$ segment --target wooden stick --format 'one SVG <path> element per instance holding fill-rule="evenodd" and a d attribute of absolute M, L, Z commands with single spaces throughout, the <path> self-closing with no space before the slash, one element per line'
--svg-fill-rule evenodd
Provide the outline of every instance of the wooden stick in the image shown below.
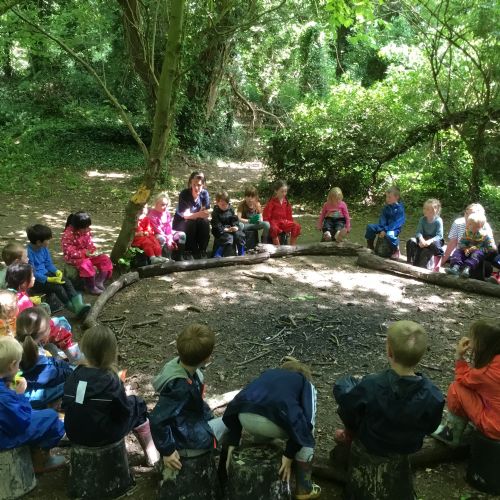
<path fill-rule="evenodd" d="M 131 326 L 132 328 L 136 328 L 149 325 L 160 323 L 158 322 L 161 320 L 157 319 L 151 319 L 153 320 L 148 320 L 132 324 Z"/>
<path fill-rule="evenodd" d="M 245 365 L 262 357 L 270 353 L 271 351 L 272 350 L 267 350 L 249 359 L 242 362 L 236 363 L 237 366 L 241 366 Z"/>
<path fill-rule="evenodd" d="M 152 348 L 156 346 L 152 343 L 143 339 L 136 339 L 136 342 L 140 344 L 145 345 Z"/>
<path fill-rule="evenodd" d="M 252 278 L 266 281 L 270 283 L 271 284 L 273 284 L 274 281 L 272 277 L 268 275 L 259 274 L 248 272 L 242 272 L 242 275 L 248 277 Z"/>

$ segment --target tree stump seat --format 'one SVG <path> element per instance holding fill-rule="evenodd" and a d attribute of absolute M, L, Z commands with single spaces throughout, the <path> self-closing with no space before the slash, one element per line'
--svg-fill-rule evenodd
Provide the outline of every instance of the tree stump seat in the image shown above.
<path fill-rule="evenodd" d="M 278 475 L 283 453 L 282 449 L 270 444 L 266 446 L 245 445 L 235 449 L 232 456 L 228 471 L 227 498 L 236 500 L 289 500 L 291 496 L 289 485 L 281 480 Z"/>
<path fill-rule="evenodd" d="M 466 475 L 466 479 L 469 484 L 478 490 L 489 494 L 500 495 L 500 476 L 499 472 L 500 456 L 500 441 L 493 440 L 485 436 L 477 430 L 472 433 L 470 455 Z"/>
<path fill-rule="evenodd" d="M 100 447 L 89 447 L 72 444 L 70 456 L 70 468 L 68 493 L 70 497 L 86 499 L 109 498 L 116 498 L 122 495 L 135 484 L 129 469 L 128 457 L 124 439 L 115 443 Z"/>
<path fill-rule="evenodd" d="M 36 480 L 32 463 L 30 449 L 27 445 L 22 447 L 1 451 L 0 452 L 0 500 L 8 500 L 20 498 L 35 488 L 36 484 Z"/>
<path fill-rule="evenodd" d="M 74 286 L 78 290 L 84 290 L 84 284 L 82 279 L 79 274 L 78 269 L 74 266 L 67 263 L 64 263 L 62 271 L 65 276 L 70 279 Z"/>
<path fill-rule="evenodd" d="M 164 467 L 160 484 L 158 499 L 163 500 L 219 500 L 222 496 L 218 478 L 214 454 L 212 452 L 208 452 L 194 457 L 181 457 L 182 469 L 175 472 Z"/>
<path fill-rule="evenodd" d="M 378 456 L 370 454 L 360 442 L 356 440 L 352 442 L 350 454 L 345 498 L 351 500 L 412 500 L 416 498 L 413 486 L 413 478 L 408 455 L 399 455 L 395 454 L 385 457 Z"/>

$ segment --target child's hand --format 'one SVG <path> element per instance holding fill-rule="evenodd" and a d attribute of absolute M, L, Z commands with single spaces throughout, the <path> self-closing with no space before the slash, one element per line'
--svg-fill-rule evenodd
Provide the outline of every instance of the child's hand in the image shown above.
<path fill-rule="evenodd" d="M 381 231 L 379 234 L 380 237 L 384 238 L 386 236 L 386 232 L 385 231 Z"/>
<path fill-rule="evenodd" d="M 471 343 L 469 338 L 467 337 L 462 337 L 459 341 L 456 348 L 456 358 L 459 359 L 463 359 L 463 358 L 465 354 L 471 347 Z"/>
<path fill-rule="evenodd" d="M 179 470 L 183 467 L 180 460 L 180 456 L 177 450 L 176 450 L 169 456 L 164 457 L 163 459 L 164 465 L 168 468 L 172 470 Z"/>
<path fill-rule="evenodd" d="M 57 277 L 61 279 L 63 276 L 63 272 L 60 270 L 56 270 L 55 275 Z"/>
<path fill-rule="evenodd" d="M 282 480 L 288 483 L 289 483 L 291 475 L 291 468 L 293 460 L 283 455 L 282 457 L 282 461 L 281 466 L 279 470 L 279 474 Z"/>
<path fill-rule="evenodd" d="M 20 394 L 24 394 L 27 388 L 27 382 L 25 378 L 23 377 L 17 377 L 15 380 L 15 389 L 16 393 Z"/>
<path fill-rule="evenodd" d="M 30 296 L 30 298 L 31 302 L 35 305 L 40 305 L 42 301 L 42 300 L 41 296 L 36 295 L 34 296 Z"/>
<path fill-rule="evenodd" d="M 60 277 L 56 276 L 49 276 L 51 277 L 47 277 L 47 282 L 61 285 L 65 283 Z"/>
<path fill-rule="evenodd" d="M 238 226 L 233 226 L 230 228 L 230 232 L 234 233 L 235 231 L 236 233 L 239 229 L 239 227 Z"/>

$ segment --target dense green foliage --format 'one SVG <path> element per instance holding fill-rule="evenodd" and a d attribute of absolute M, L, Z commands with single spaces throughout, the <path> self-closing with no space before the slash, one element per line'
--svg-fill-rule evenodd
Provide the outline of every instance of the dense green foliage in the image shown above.
<path fill-rule="evenodd" d="M 213 0 L 206 2 L 188 1 L 183 39 L 181 79 L 176 97 L 176 129 L 171 144 L 199 156 L 261 157 L 268 160 L 273 177 L 284 177 L 306 197 L 316 198 L 338 184 L 351 199 L 369 200 L 388 184 L 397 182 L 415 204 L 431 194 L 460 207 L 473 197 L 492 207 L 499 198 L 499 53 L 498 47 L 499 5 L 493 0 L 418 0 L 381 3 L 367 0 L 353 4 L 342 0 L 294 1 L 266 0 Z M 148 68 L 140 66 L 122 14 L 123 2 L 25 0 L 18 2 L 17 11 L 44 30 L 44 34 L 20 19 L 12 9 L 0 17 L 2 36 L 0 51 L 0 181 L 10 192 L 32 183 L 32 169 L 47 173 L 57 168 L 59 177 L 70 185 L 76 183 L 75 172 L 91 167 L 124 169 L 138 177 L 144 161 L 127 129 L 91 75 L 46 34 L 58 38 L 93 67 L 126 112 L 145 144 L 150 144 L 156 96 L 147 84 Z M 150 66 L 160 69 L 169 17 L 163 1 L 145 0 L 140 3 L 143 17 L 138 21 L 146 42 L 138 51 L 148 51 Z M 7 174 L 13 167 L 19 176 Z"/>

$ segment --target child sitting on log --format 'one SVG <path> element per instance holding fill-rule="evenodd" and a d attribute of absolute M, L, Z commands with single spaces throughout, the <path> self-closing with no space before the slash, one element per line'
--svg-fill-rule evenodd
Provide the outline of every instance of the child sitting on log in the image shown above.
<path fill-rule="evenodd" d="M 313 435 L 316 412 L 316 390 L 311 381 L 310 368 L 296 360 L 288 360 L 278 369 L 267 370 L 242 390 L 229 404 L 222 419 L 228 428 L 228 449 L 227 465 L 229 465 L 234 447 L 239 445 L 243 429 L 259 440 L 265 442 L 277 438 L 287 440 L 279 473 L 283 481 L 289 482 L 292 464 L 295 460 L 296 484 L 295 499 L 308 500 L 319 498 L 322 489 L 311 481 L 311 476 L 315 441 Z"/>
<path fill-rule="evenodd" d="M 8 268 L 6 277 L 8 286 L 12 290 L 17 292 L 18 306 L 19 312 L 34 306 L 33 297 L 28 296 L 27 291 L 33 286 L 34 280 L 34 276 L 32 268 L 30 264 L 20 262 L 11 264 Z M 70 361 L 76 361 L 80 360 L 82 356 L 78 344 L 73 342 L 73 337 L 71 331 L 71 326 L 65 317 L 50 318 L 50 333 L 48 343 L 54 344 L 58 348 L 65 353 Z M 36 304 L 48 311 L 48 305 L 44 303 Z"/>
<path fill-rule="evenodd" d="M 446 269 L 447 273 L 456 276 L 460 275 L 463 278 L 469 278 L 472 271 L 478 268 L 485 258 L 488 253 L 496 252 L 496 248 L 495 243 L 485 228 L 486 220 L 485 213 L 477 212 L 469 215 L 466 224 L 465 233 L 459 241 L 458 246 L 451 258 L 451 267 Z"/>
<path fill-rule="evenodd" d="M 166 192 L 161 192 L 154 198 L 154 206 L 148 210 L 147 216 L 150 221 L 154 231 L 154 236 L 160 244 L 165 255 L 170 255 L 175 260 L 189 260 L 189 256 L 185 253 L 186 233 L 182 231 L 173 230 L 172 225 L 172 217 L 169 211 L 170 205 L 170 198 Z"/>
<path fill-rule="evenodd" d="M 420 324 L 410 321 L 398 321 L 391 324 L 387 331 L 386 349 L 390 368 L 378 373 L 366 376 L 359 380 L 351 376 L 338 380 L 333 386 L 333 394 L 338 405 L 338 413 L 346 428 L 335 432 L 335 442 L 349 445 L 353 439 L 356 451 L 365 454 L 386 457 L 412 454 L 422 447 L 424 436 L 434 431 L 440 423 L 444 404 L 443 396 L 439 389 L 425 376 L 414 370 L 427 350 L 427 334 Z"/>
<path fill-rule="evenodd" d="M 0 290 L 0 336 L 10 336 L 14 337 L 16 333 L 16 320 L 18 313 L 18 306 L 16 293 L 10 290 Z"/>
<path fill-rule="evenodd" d="M 52 238 L 52 230 L 46 225 L 36 224 L 27 228 L 27 236 L 30 243 L 27 246 L 27 251 L 29 262 L 33 267 L 35 278 L 33 289 L 34 293 L 54 293 L 66 308 L 81 317 L 87 314 L 90 309 L 90 304 L 83 303 L 82 295 L 76 291 L 70 279 L 63 275 L 63 272 L 57 269 L 53 263 L 48 247 L 49 243 Z"/>
<path fill-rule="evenodd" d="M 21 262 L 28 263 L 28 257 L 26 249 L 23 245 L 17 242 L 13 241 L 8 243 L 2 250 L 2 259 L 6 265 L 0 269 L 0 289 L 7 288 L 6 283 L 6 274 L 8 266 L 15 262 Z"/>
<path fill-rule="evenodd" d="M 85 287 L 88 292 L 94 295 L 99 295 L 105 290 L 105 282 L 112 276 L 113 266 L 110 258 L 105 254 L 97 254 L 90 227 L 92 222 L 89 214 L 83 211 L 79 211 L 68 216 L 63 234 L 61 240 L 61 245 L 65 262 L 77 268 L 79 275 L 85 283 Z"/>
<path fill-rule="evenodd" d="M 211 219 L 212 233 L 215 239 L 214 247 L 215 249 L 213 257 L 231 256 L 235 254 L 234 245 L 236 248 L 237 254 L 241 256 L 245 254 L 245 234 L 240 228 L 240 222 L 231 205 L 228 193 L 225 191 L 221 191 L 216 194 L 216 204 L 213 210 Z"/>
<path fill-rule="evenodd" d="M 400 191 L 397 187 L 393 186 L 386 191 L 386 205 L 383 207 L 378 224 L 367 224 L 365 236 L 367 243 L 368 249 L 375 250 L 374 242 L 376 237 L 385 238 L 388 242 L 390 247 L 391 253 L 390 257 L 394 259 L 399 259 L 400 255 L 399 248 L 399 240 L 398 236 L 405 222 L 405 212 L 404 207 L 400 199 Z"/>
<path fill-rule="evenodd" d="M 81 345 L 86 360 L 76 368 L 66 380 L 62 407 L 65 412 L 65 425 L 67 436 L 71 442 L 88 447 L 100 447 L 117 442 L 133 431 L 143 450 L 149 466 L 153 466 L 160 458 L 152 441 L 146 404 L 142 398 L 131 395 L 127 396 L 123 383 L 116 371 L 117 351 L 117 342 L 114 334 L 107 326 L 97 325 L 87 330 L 82 338 Z"/>
<path fill-rule="evenodd" d="M 274 245 L 279 246 L 280 242 L 279 237 L 281 233 L 290 233 L 290 245 L 296 245 L 298 237 L 301 233 L 301 228 L 300 224 L 294 221 L 292 213 L 292 206 L 288 201 L 286 196 L 288 191 L 288 187 L 285 181 L 279 180 L 274 183 L 273 189 L 274 193 L 264 207 L 263 220 L 269 222 L 270 226 L 270 236 Z"/>
<path fill-rule="evenodd" d="M 438 261 L 434 265 L 434 271 L 439 273 L 439 265 L 440 257 L 444 254 L 443 247 L 444 241 L 443 222 L 440 216 L 441 208 L 441 203 L 436 199 L 428 199 L 423 206 L 423 217 L 420 218 L 417 226 L 415 238 L 408 239 L 406 248 L 407 254 L 407 262 L 416 266 L 425 267 L 429 259 L 433 257 L 438 257 Z"/>
<path fill-rule="evenodd" d="M 64 435 L 64 426 L 56 411 L 51 409 L 33 410 L 28 399 L 24 395 L 27 385 L 26 380 L 22 377 L 17 376 L 23 353 L 23 348 L 16 339 L 9 337 L 0 337 L 0 450 L 7 450 L 27 445 L 31 447 L 33 466 L 36 473 L 44 472 L 58 468 L 65 464 L 64 456 L 50 456 L 50 450 L 55 447 Z"/>
<path fill-rule="evenodd" d="M 72 372 L 72 367 L 66 361 L 46 355 L 43 346 L 48 342 L 50 335 L 50 318 L 44 309 L 37 307 L 33 307 L 24 310 L 18 315 L 16 323 L 16 337 L 23 347 L 23 354 L 21 364 L 22 371 L 27 383 L 26 395 L 34 409 L 42 409 L 58 403 L 63 394 L 64 383 L 66 379 Z"/>
<path fill-rule="evenodd" d="M 350 217 L 346 203 L 343 200 L 343 194 L 340 188 L 334 186 L 328 194 L 327 201 L 323 206 L 318 220 L 317 227 L 323 234 L 322 241 L 334 241 L 341 242 L 347 235 L 350 231 Z"/>
<path fill-rule="evenodd" d="M 159 241 L 155 236 L 155 231 L 151 219 L 147 216 L 148 210 L 148 206 L 144 205 L 142 212 L 138 216 L 136 229 L 133 241 L 130 246 L 140 248 L 148 258 L 151 264 L 156 264 L 168 261 L 168 258 L 162 257 L 162 246 Z"/>
<path fill-rule="evenodd" d="M 237 215 L 241 223 L 243 223 L 243 231 L 257 231 L 262 229 L 262 240 L 265 244 L 268 239 L 270 226 L 269 222 L 262 220 L 262 208 L 260 203 L 257 189 L 253 186 L 249 186 L 245 188 L 244 199 L 238 206 L 237 211 Z"/>
<path fill-rule="evenodd" d="M 176 342 L 178 356 L 165 364 L 160 373 L 153 381 L 153 387 L 160 397 L 150 416 L 152 435 L 156 446 L 163 458 L 164 475 L 173 478 L 182 467 L 182 458 L 192 458 L 214 450 L 226 430 L 221 418 L 214 418 L 210 409 L 204 399 L 204 390 L 203 375 L 200 369 L 208 362 L 213 351 L 215 342 L 215 335 L 206 325 L 192 324 L 185 328 L 178 336 Z"/>
<path fill-rule="evenodd" d="M 500 441 L 500 323 L 498 319 L 487 319 L 476 321 L 471 325 L 469 335 L 460 340 L 456 348 L 455 379 L 448 388 L 447 401 L 448 413 L 444 422 L 432 436 L 441 441 L 451 446 L 458 446 L 466 426 L 469 421 L 473 423 L 479 431 L 487 437 L 494 440 Z M 471 365 L 465 360 L 465 356 L 470 351 L 472 361 Z"/>

